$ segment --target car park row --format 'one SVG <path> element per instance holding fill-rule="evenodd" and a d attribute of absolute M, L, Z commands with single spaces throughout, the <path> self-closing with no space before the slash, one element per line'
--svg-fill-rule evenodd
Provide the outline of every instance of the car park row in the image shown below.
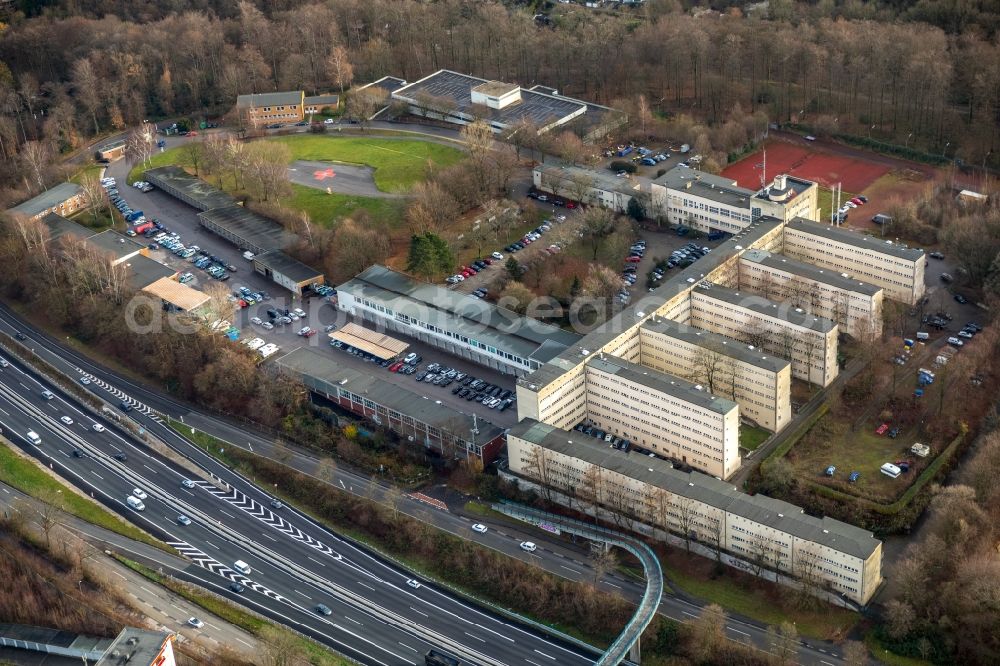
<path fill-rule="evenodd" d="M 490 256 L 475 260 L 467 266 L 461 266 L 454 275 L 449 276 L 445 281 L 449 284 L 457 284 L 484 270 L 494 264 L 503 261 L 505 257 L 500 251 L 494 251 Z M 553 223 L 560 223 L 566 220 L 566 215 L 557 215 L 551 219 L 547 220 L 540 226 L 526 233 L 520 240 L 510 244 L 503 249 L 508 253 L 512 254 L 522 250 L 529 245 L 539 240 L 543 234 L 551 230 Z M 553 243 L 543 250 L 549 254 L 555 254 L 563 250 L 563 244 Z M 483 298 L 488 294 L 486 289 L 476 290 L 472 295 L 478 298 Z"/>

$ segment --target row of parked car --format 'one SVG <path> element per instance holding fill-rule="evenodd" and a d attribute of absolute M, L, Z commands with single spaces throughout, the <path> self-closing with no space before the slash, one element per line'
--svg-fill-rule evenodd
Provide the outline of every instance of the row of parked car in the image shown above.
<path fill-rule="evenodd" d="M 540 202 L 545 203 L 550 203 L 556 206 L 565 207 L 568 209 L 573 209 L 577 208 L 579 204 L 575 201 L 563 199 L 563 198 L 534 190 L 530 190 L 527 196 Z"/>
<path fill-rule="evenodd" d="M 175 233 L 167 233 L 162 231 L 153 236 L 153 243 L 149 244 L 150 249 L 157 249 L 162 248 L 191 263 L 197 268 L 203 270 L 212 277 L 220 281 L 230 280 L 230 273 L 236 272 L 236 267 L 227 263 L 222 259 L 209 253 L 196 245 L 186 246 L 181 242 L 179 234 Z M 190 273 L 186 273 L 187 281 L 192 281 L 194 276 Z"/>

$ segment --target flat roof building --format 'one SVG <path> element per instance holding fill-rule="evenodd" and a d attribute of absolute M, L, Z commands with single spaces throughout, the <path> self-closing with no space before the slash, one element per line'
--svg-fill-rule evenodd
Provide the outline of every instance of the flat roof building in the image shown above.
<path fill-rule="evenodd" d="M 316 285 L 324 283 L 324 275 L 279 250 L 274 250 L 255 255 L 253 262 L 254 270 L 272 280 L 297 295 L 301 295 L 304 289 L 311 285 Z"/>
<path fill-rule="evenodd" d="M 88 203 L 87 198 L 82 188 L 77 183 L 64 182 L 56 185 L 8 210 L 7 214 L 23 216 L 33 219 L 40 219 L 49 213 L 54 213 L 64 216 L 69 216 L 85 207 Z"/>
<path fill-rule="evenodd" d="M 255 255 L 286 247 L 294 241 L 294 236 L 276 222 L 236 204 L 207 210 L 197 215 L 202 226 L 231 242 L 241 250 L 249 250 Z"/>
<path fill-rule="evenodd" d="M 755 345 L 790 361 L 793 376 L 823 387 L 832 382 L 840 371 L 837 362 L 837 324 L 825 318 L 812 315 L 787 303 L 779 304 L 752 293 L 736 291 L 717 286 L 697 288 L 691 292 L 690 324 Z"/>
<path fill-rule="evenodd" d="M 808 516 L 800 507 L 760 495 L 747 495 L 731 485 L 697 472 L 680 472 L 668 462 L 614 449 L 585 436 L 526 418 L 508 430 L 507 445 L 510 471 L 518 477 L 559 491 L 552 499 L 578 509 L 592 502 L 618 513 L 625 513 L 656 529 L 668 531 L 738 558 L 742 569 L 751 571 L 767 568 L 796 578 L 817 592 L 827 588 L 861 606 L 868 603 L 881 584 L 882 543 L 867 531 L 833 519 Z"/>
<path fill-rule="evenodd" d="M 645 321 L 639 328 L 640 363 L 644 366 L 686 379 L 706 387 L 709 392 L 728 397 L 740 406 L 740 419 L 750 419 L 756 424 L 773 432 L 780 430 L 791 421 L 790 389 L 791 367 L 788 360 L 755 349 L 735 339 L 659 317 L 655 317 Z"/>
<path fill-rule="evenodd" d="M 43 224 L 48 228 L 50 240 L 54 241 L 65 236 L 70 240 L 85 240 L 94 235 L 94 231 L 53 212 L 49 212 L 40 218 Z"/>
<path fill-rule="evenodd" d="M 143 177 L 146 181 L 174 197 L 201 211 L 205 211 L 234 205 L 237 200 L 203 180 L 186 172 L 183 168 L 171 165 L 146 170 Z"/>
<path fill-rule="evenodd" d="M 489 123 L 494 132 L 501 132 L 525 119 L 538 127 L 540 133 L 568 123 L 588 113 L 603 119 L 600 124 L 612 127 L 622 123 L 624 116 L 617 111 L 564 96 L 550 93 L 543 88 L 524 89 L 516 84 L 488 80 L 448 70 L 442 69 L 411 83 L 398 88 L 391 93 L 392 99 L 407 103 L 414 114 L 463 125 L 481 118 Z"/>
<path fill-rule="evenodd" d="M 464 460 L 468 456 L 474 456 L 486 464 L 490 463 L 504 446 L 504 431 L 486 420 L 454 409 L 437 401 L 402 388 L 370 373 L 360 372 L 340 365 L 329 356 L 308 348 L 299 348 L 275 360 L 280 371 L 301 380 L 309 389 L 344 408 L 396 433 L 409 441 L 435 451 L 447 459 Z"/>
<path fill-rule="evenodd" d="M 832 269 L 826 269 L 782 255 L 751 248 L 740 256 L 740 288 L 751 290 L 767 298 L 789 302 L 792 306 L 839 323 L 840 330 L 855 337 L 862 335 L 881 335 L 883 288 L 851 278 Z"/>
<path fill-rule="evenodd" d="M 522 374 L 542 365 L 579 339 L 578 335 L 529 317 L 525 317 L 487 302 L 434 285 L 418 281 L 383 266 L 376 265 L 370 267 L 351 280 L 337 287 L 339 309 L 373 323 L 378 327 L 400 332 L 457 355 L 510 374 Z"/>
<path fill-rule="evenodd" d="M 0 624 L 0 656 L 4 663 L 31 664 L 69 664 L 92 663 L 98 666 L 176 666 L 173 650 L 174 634 L 170 632 L 152 631 L 127 626 L 113 639 L 85 635 L 44 627 L 13 624 Z"/>
<path fill-rule="evenodd" d="M 163 277 L 142 288 L 142 291 L 161 300 L 165 304 L 174 310 L 186 312 L 195 312 L 210 301 L 210 297 L 203 292 L 194 289 L 167 277 Z"/>
<path fill-rule="evenodd" d="M 537 189 L 590 205 L 599 205 L 619 213 L 627 212 L 629 202 L 635 197 L 642 197 L 642 182 L 634 178 L 619 178 L 609 172 L 574 167 L 540 164 L 533 169 L 533 184 Z"/>
<path fill-rule="evenodd" d="M 139 254 L 130 258 L 124 263 L 129 271 L 128 277 L 130 286 L 137 291 L 141 290 L 163 278 L 173 280 L 178 275 L 179 271 L 144 255 Z"/>
<path fill-rule="evenodd" d="M 149 251 L 147 247 L 112 229 L 109 229 L 87 237 L 87 243 L 103 253 L 114 256 L 113 265 L 129 260 L 137 256 L 148 256 Z"/>
<path fill-rule="evenodd" d="M 665 457 L 680 461 L 713 476 L 728 478 L 739 468 L 739 409 L 734 401 L 709 393 L 704 387 L 620 358 L 604 355 L 587 364 L 586 383 L 587 419 L 597 427 Z"/>
<path fill-rule="evenodd" d="M 924 274 L 925 256 L 923 251 L 889 241 L 877 239 L 845 229 L 796 217 L 785 226 L 782 251 L 785 255 L 845 274 L 851 278 L 884 288 L 885 297 L 911 305 L 917 304 L 925 292 Z"/>

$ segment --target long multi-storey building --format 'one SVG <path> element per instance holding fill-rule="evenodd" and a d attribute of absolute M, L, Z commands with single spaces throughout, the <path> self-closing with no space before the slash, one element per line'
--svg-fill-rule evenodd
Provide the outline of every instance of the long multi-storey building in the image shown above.
<path fill-rule="evenodd" d="M 739 287 L 758 293 L 766 298 L 786 302 L 811 314 L 835 321 L 843 332 L 855 337 L 867 335 L 881 335 L 883 291 L 881 287 L 853 279 L 832 269 L 822 268 L 781 255 L 757 249 L 749 249 L 741 255 L 739 266 Z"/>
<path fill-rule="evenodd" d="M 796 217 L 784 227 L 782 254 L 842 273 L 846 273 L 850 278 L 863 281 L 883 288 L 887 298 L 912 305 L 916 304 L 923 296 L 925 289 L 924 277 L 925 257 L 923 250 L 907 247 L 891 241 L 881 240 L 852 231 Z"/>
<path fill-rule="evenodd" d="M 509 430 L 507 440 L 510 471 L 521 478 L 556 490 L 577 507 L 591 502 L 612 511 L 627 514 L 651 526 L 738 556 L 751 568 L 765 568 L 787 574 L 816 589 L 831 589 L 859 605 L 866 605 L 881 583 L 882 544 L 871 533 L 837 520 L 807 516 L 800 507 L 760 495 L 749 496 L 730 485 L 702 474 L 681 472 L 665 461 L 612 449 L 585 436 L 526 418 Z"/>
<path fill-rule="evenodd" d="M 691 294 L 691 324 L 755 345 L 790 360 L 792 376 L 825 387 L 837 377 L 838 325 L 828 319 L 811 315 L 787 303 L 779 304 L 752 293 L 740 292 L 716 286 L 694 289 Z"/>
<path fill-rule="evenodd" d="M 605 355 L 588 363 L 586 374 L 587 417 L 596 427 L 624 438 L 653 452 L 682 462 L 711 475 L 726 478 L 736 471 L 740 464 L 738 449 L 739 409 L 735 402 L 712 394 L 704 387 L 616 357 Z"/>
<path fill-rule="evenodd" d="M 738 404 L 741 419 L 749 419 L 764 428 L 776 432 L 786 425 L 791 417 L 790 394 L 791 366 L 788 360 L 755 349 L 735 339 L 659 317 L 655 317 L 645 321 L 639 328 L 640 352 L 640 363 L 644 366 L 686 379 L 706 387 L 709 392 L 729 398 Z"/>

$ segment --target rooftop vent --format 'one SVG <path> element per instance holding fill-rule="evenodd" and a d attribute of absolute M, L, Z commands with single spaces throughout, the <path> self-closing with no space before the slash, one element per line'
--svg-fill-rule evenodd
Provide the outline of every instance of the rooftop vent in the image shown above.
<path fill-rule="evenodd" d="M 584 349 L 582 349 L 580 353 L 581 353 L 582 356 L 586 356 L 589 355 L 590 352 L 588 350 Z"/>

